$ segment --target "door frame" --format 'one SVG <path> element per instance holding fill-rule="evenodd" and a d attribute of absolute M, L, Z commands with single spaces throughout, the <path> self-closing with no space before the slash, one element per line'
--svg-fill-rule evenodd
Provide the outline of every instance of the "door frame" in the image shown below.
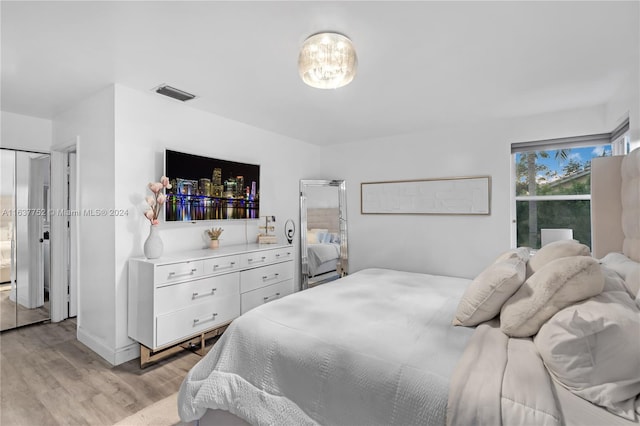
<path fill-rule="evenodd" d="M 80 137 L 51 147 L 51 181 L 50 192 L 52 213 L 50 219 L 51 233 L 50 237 L 51 255 L 51 287 L 50 294 L 51 322 L 59 322 L 69 317 L 69 310 L 70 297 L 66 287 L 71 281 L 70 272 L 67 268 L 68 264 L 75 265 L 75 276 L 77 277 L 78 261 L 70 261 L 69 253 L 79 253 L 80 245 L 77 233 L 73 239 L 69 238 L 67 223 L 70 214 L 75 215 L 75 211 L 68 211 L 67 162 L 69 153 L 76 152 L 75 207 L 79 206 L 79 182 L 77 181 L 80 153 Z M 71 292 L 78 292 L 77 285 L 75 289 L 70 289 Z M 74 300 L 79 302 L 79 298 L 75 297 Z"/>

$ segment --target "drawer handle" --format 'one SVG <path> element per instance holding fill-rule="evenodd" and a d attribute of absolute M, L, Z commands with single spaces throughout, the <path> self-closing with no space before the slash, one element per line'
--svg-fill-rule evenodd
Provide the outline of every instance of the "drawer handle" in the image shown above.
<path fill-rule="evenodd" d="M 194 292 L 192 295 L 192 299 L 196 299 L 198 297 L 202 297 L 214 295 L 217 288 L 212 288 L 210 292 L 205 294 L 201 295 L 197 292 Z"/>
<path fill-rule="evenodd" d="M 263 281 L 267 281 L 271 279 L 277 279 L 279 277 L 279 273 L 276 273 L 272 276 L 274 277 L 269 278 L 268 276 L 263 276 L 262 279 Z"/>
<path fill-rule="evenodd" d="M 229 266 L 220 267 L 222 266 L 216 264 L 213 268 L 214 270 L 223 269 L 230 269 L 234 268 L 235 262 L 231 262 L 227 265 Z"/>
<path fill-rule="evenodd" d="M 199 319 L 197 318 L 193 320 L 193 326 L 195 326 L 200 323 L 203 322 L 214 320 L 218 314 L 216 313 L 211 314 L 211 315 L 204 318 Z"/>
<path fill-rule="evenodd" d="M 274 295 L 270 296 L 268 296 L 264 297 L 263 300 L 264 303 L 269 302 L 267 301 L 278 299 L 280 297 L 280 293 L 279 292 Z"/>
<path fill-rule="evenodd" d="M 252 258 L 248 259 L 249 262 L 263 262 L 267 259 L 265 258 L 267 257 L 263 256 L 258 260 L 256 260 Z"/>
<path fill-rule="evenodd" d="M 275 257 L 279 258 L 283 255 L 279 253 L 275 255 L 277 256 Z M 290 254 L 292 253 L 288 252 L 286 253 L 286 257 L 288 257 L 292 255 Z"/>
<path fill-rule="evenodd" d="M 184 275 L 193 275 L 196 271 L 197 273 L 197 268 L 194 268 L 190 270 L 190 272 L 179 274 L 178 274 L 174 271 L 170 272 L 169 274 L 169 278 L 174 277 L 176 277 Z"/>

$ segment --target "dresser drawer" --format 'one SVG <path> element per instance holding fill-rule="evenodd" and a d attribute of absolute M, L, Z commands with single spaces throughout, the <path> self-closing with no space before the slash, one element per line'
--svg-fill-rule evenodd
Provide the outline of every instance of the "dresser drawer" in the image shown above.
<path fill-rule="evenodd" d="M 241 264 L 243 268 L 250 267 L 257 267 L 265 265 L 271 263 L 275 261 L 274 253 L 270 250 L 263 250 L 265 251 L 252 252 L 241 255 Z"/>
<path fill-rule="evenodd" d="M 214 327 L 232 320 L 240 315 L 240 295 L 236 294 L 220 298 L 214 303 L 203 303 L 197 304 L 185 309 L 167 314 L 158 316 L 156 320 L 156 347 L 160 347 L 176 341 L 181 340 L 197 334 Z"/>
<path fill-rule="evenodd" d="M 155 272 L 155 281 L 156 285 L 161 285 L 167 283 L 177 282 L 198 277 L 203 274 L 203 261 L 200 260 L 196 261 L 183 262 L 157 266 Z"/>
<path fill-rule="evenodd" d="M 156 315 L 159 315 L 178 310 L 197 304 L 205 302 L 214 302 L 222 297 L 230 295 L 239 294 L 239 288 L 240 276 L 237 272 L 180 283 L 165 286 L 157 289 L 155 297 L 156 309 Z"/>
<path fill-rule="evenodd" d="M 248 311 L 263 304 L 279 299 L 289 294 L 293 293 L 293 280 L 291 279 L 274 284 L 251 291 L 241 294 L 241 313 L 243 314 Z"/>
<path fill-rule="evenodd" d="M 286 247 L 288 248 L 284 248 L 273 250 L 272 249 L 273 256 L 275 261 L 280 261 L 293 260 L 295 255 L 293 247 Z"/>
<path fill-rule="evenodd" d="M 244 271 L 241 272 L 240 284 L 241 292 L 242 293 L 293 278 L 293 262 L 284 262 L 270 265 L 260 268 L 256 268 Z"/>
<path fill-rule="evenodd" d="M 207 259 L 204 260 L 204 274 L 206 275 L 218 273 L 225 273 L 233 271 L 240 269 L 240 255 L 235 255 L 233 256 L 226 256 Z"/>

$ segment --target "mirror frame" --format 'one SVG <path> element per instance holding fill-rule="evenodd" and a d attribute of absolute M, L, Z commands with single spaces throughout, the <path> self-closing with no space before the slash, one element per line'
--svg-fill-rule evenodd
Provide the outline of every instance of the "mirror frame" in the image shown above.
<path fill-rule="evenodd" d="M 348 273 L 348 251 L 347 228 L 346 187 L 346 182 L 343 180 L 300 180 L 300 244 L 301 272 L 300 289 L 303 290 L 309 288 L 309 268 L 307 250 L 307 205 L 308 189 L 314 187 L 336 187 L 338 190 L 339 229 L 340 239 L 340 254 L 337 265 L 337 271 L 338 277 L 345 277 Z M 318 281 L 315 285 L 332 280 L 332 279 Z"/>

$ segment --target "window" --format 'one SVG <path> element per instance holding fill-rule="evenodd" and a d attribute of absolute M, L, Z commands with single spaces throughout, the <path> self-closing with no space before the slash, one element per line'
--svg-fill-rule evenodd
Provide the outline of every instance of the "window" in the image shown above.
<path fill-rule="evenodd" d="M 525 246 L 537 249 L 541 247 L 541 229 L 560 229 L 571 230 L 573 238 L 591 248 L 590 186 L 591 162 L 594 157 L 617 155 L 622 155 L 628 152 L 629 138 L 628 120 L 611 133 L 513 144 L 512 150 L 514 177 L 514 220 L 513 239 L 516 246 Z"/>

